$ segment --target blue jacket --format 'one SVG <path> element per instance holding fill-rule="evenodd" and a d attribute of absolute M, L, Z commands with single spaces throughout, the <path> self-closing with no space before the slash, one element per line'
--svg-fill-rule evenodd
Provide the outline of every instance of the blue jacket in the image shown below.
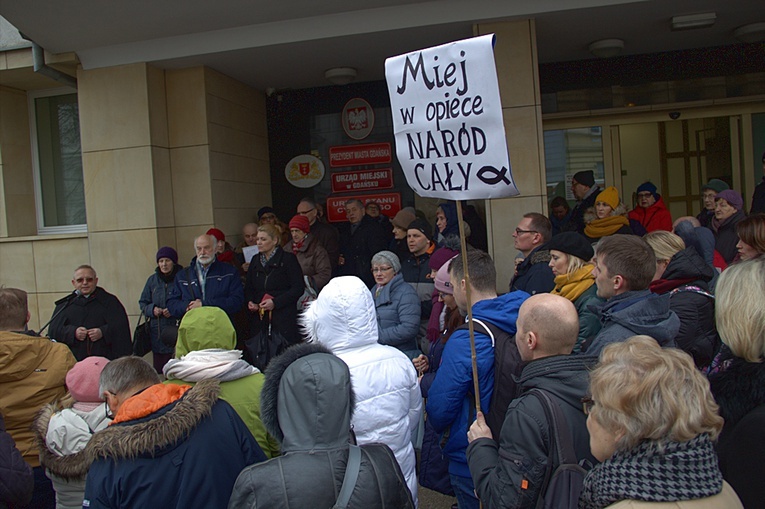
<path fill-rule="evenodd" d="M 420 325 L 420 300 L 414 289 L 404 281 L 403 276 L 399 272 L 389 283 L 385 285 L 377 296 L 374 295 L 376 286 L 371 289 L 374 296 L 379 335 L 378 343 L 395 347 L 405 352 L 412 351 L 418 348 L 416 340 Z"/>
<path fill-rule="evenodd" d="M 139 299 L 139 306 L 144 316 L 150 319 L 150 324 L 152 351 L 156 353 L 167 354 L 174 352 L 174 347 L 170 347 L 164 344 L 160 339 L 161 331 L 167 327 L 176 327 L 177 320 L 181 317 L 171 316 L 169 319 L 163 316 L 157 317 L 154 316 L 154 307 L 166 308 L 168 296 L 174 285 L 174 282 L 167 282 L 161 278 L 159 268 L 157 268 L 155 272 L 148 278 L 143 290 Z M 184 268 L 176 264 L 178 270 L 174 270 L 175 274 Z"/>
<path fill-rule="evenodd" d="M 467 438 L 467 429 L 475 418 L 475 410 L 472 373 L 472 357 L 468 330 L 460 329 L 452 334 L 445 346 L 440 365 L 429 391 L 426 409 L 429 420 L 436 432 L 443 433 L 448 429 L 450 433 L 443 452 L 449 457 L 449 473 L 460 477 L 471 478 L 466 458 Z M 520 306 L 530 296 L 523 292 L 512 292 L 493 299 L 479 301 L 472 306 L 473 318 L 488 321 L 511 334 L 515 334 L 517 317 Z M 484 411 L 488 411 L 494 386 L 494 349 L 490 337 L 476 331 L 475 339 L 481 407 Z"/>
<path fill-rule="evenodd" d="M 605 303 L 600 312 L 601 320 L 603 327 L 591 342 L 587 342 L 584 352 L 589 356 L 598 356 L 604 347 L 611 343 L 622 342 L 635 335 L 647 335 L 652 337 L 663 347 L 676 347 L 675 340 L 680 327 L 680 321 L 678 317 L 670 308 L 669 294 L 661 295 L 652 294 L 649 289 L 639 291 L 629 291 L 611 298 Z"/>
<path fill-rule="evenodd" d="M 212 380 L 206 380 L 198 383 L 179 399 L 164 406 L 144 417 L 112 425 L 93 436 L 83 452 L 83 456 L 96 458 L 88 470 L 83 504 L 88 503 L 90 508 L 119 508 L 160 507 L 164 509 L 226 507 L 237 476 L 248 465 L 267 459 L 250 432 L 230 405 L 217 397 L 219 382 Z"/>
<path fill-rule="evenodd" d="M 210 267 L 206 278 L 204 299 L 197 275 L 195 257 L 188 267 L 180 271 L 177 275 L 172 289 L 168 297 L 167 306 L 172 315 L 176 317 L 181 317 L 185 314 L 188 304 L 195 299 L 201 299 L 204 306 L 214 306 L 223 309 L 230 317 L 242 308 L 244 301 L 244 290 L 237 269 L 231 265 L 214 260 Z"/>

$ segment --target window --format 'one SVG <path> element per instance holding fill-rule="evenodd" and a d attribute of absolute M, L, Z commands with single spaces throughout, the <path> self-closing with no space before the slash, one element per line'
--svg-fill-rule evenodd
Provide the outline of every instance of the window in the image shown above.
<path fill-rule="evenodd" d="M 548 199 L 552 200 L 556 196 L 563 196 L 572 203 L 574 199 L 570 187 L 571 177 L 579 171 L 593 170 L 596 183 L 603 185 L 604 179 L 604 167 L 602 141 L 602 129 L 598 126 L 559 130 L 549 130 L 544 132 L 544 143 Z"/>
<path fill-rule="evenodd" d="M 31 124 L 31 136 L 36 189 L 37 220 L 39 233 L 62 233 L 81 232 L 86 230 L 86 217 L 77 94 L 60 90 L 33 92 L 29 94 Z"/>

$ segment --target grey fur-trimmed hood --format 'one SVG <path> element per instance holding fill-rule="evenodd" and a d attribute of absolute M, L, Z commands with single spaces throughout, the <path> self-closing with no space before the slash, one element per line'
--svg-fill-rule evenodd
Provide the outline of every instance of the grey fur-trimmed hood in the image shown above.
<path fill-rule="evenodd" d="M 298 344 L 287 349 L 280 355 L 272 360 L 267 369 L 261 395 L 261 418 L 268 432 L 282 444 L 282 452 L 329 449 L 347 445 L 350 435 L 350 422 L 355 404 L 355 397 L 351 384 L 350 373 L 346 364 L 326 347 L 317 343 Z"/>
<path fill-rule="evenodd" d="M 85 477 L 93 461 L 99 458 L 110 458 L 116 460 L 147 455 L 154 456 L 159 450 L 183 441 L 202 419 L 210 415 L 220 393 L 220 383 L 216 380 L 206 380 L 198 383 L 173 404 L 172 408 L 151 419 L 140 419 L 134 424 L 127 422 L 110 426 L 104 430 L 96 432 L 83 450 L 75 454 L 59 457 L 49 451 L 45 445 L 45 437 L 52 414 L 64 408 L 57 402 L 44 407 L 37 416 L 33 426 L 40 453 L 41 463 L 53 473 L 67 479 L 81 478 Z"/>

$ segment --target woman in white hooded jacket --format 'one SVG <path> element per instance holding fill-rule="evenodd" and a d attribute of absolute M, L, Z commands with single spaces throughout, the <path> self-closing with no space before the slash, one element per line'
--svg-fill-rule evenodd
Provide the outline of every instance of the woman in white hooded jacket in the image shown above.
<path fill-rule="evenodd" d="M 406 355 L 396 348 L 379 344 L 375 305 L 372 295 L 362 280 L 354 276 L 345 276 L 332 279 L 324 288 L 317 298 L 301 316 L 301 323 L 310 340 L 323 344 L 348 365 L 357 403 L 352 419 L 352 424 L 359 444 L 382 443 L 392 448 L 416 505 L 418 484 L 415 472 L 415 453 L 411 442 L 413 430 L 418 426 L 422 409 L 422 400 L 417 381 L 417 374 L 412 363 Z"/>

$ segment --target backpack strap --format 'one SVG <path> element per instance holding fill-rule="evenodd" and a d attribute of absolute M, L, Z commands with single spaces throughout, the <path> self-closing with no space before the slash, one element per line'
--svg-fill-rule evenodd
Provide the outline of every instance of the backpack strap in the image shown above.
<path fill-rule="evenodd" d="M 361 459 L 361 448 L 357 445 L 349 444 L 349 454 L 342 486 L 337 499 L 332 509 L 347 509 L 351 496 L 359 475 Z"/>
<path fill-rule="evenodd" d="M 471 319 L 474 323 L 474 331 L 476 330 L 475 327 L 476 324 L 480 326 L 483 330 L 483 331 L 478 330 L 490 338 L 492 343 L 492 347 L 496 347 L 496 343 L 495 336 L 493 330 L 493 325 L 487 322 L 485 322 L 476 318 Z M 465 330 L 469 330 L 469 324 L 466 322 L 458 327 L 457 330 L 461 329 Z"/>
<path fill-rule="evenodd" d="M 538 499 L 539 503 L 544 504 L 544 499 L 554 468 L 554 461 L 556 453 L 559 461 L 559 465 L 570 464 L 577 464 L 576 456 L 573 445 L 573 439 L 564 414 L 557 403 L 552 400 L 546 391 L 536 388 L 528 391 L 528 394 L 535 396 L 541 403 L 550 427 L 550 437 L 551 441 L 548 454 L 548 463 L 546 467 L 544 479 Z"/>

